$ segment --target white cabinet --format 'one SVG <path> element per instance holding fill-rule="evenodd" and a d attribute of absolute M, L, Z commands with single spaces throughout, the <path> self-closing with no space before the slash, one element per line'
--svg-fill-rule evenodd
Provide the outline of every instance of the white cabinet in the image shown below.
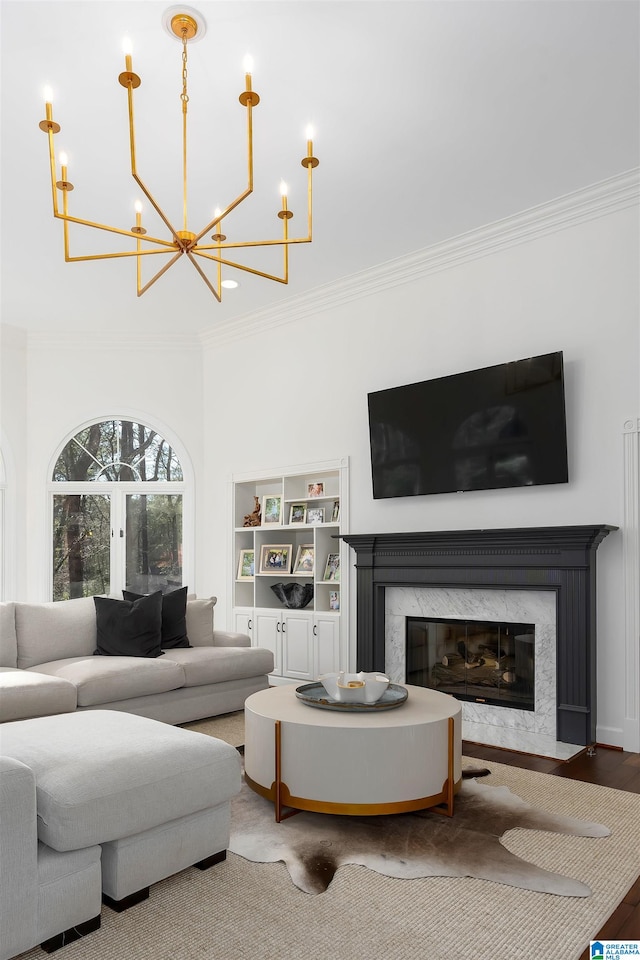
<path fill-rule="evenodd" d="M 280 611 L 256 609 L 254 615 L 254 627 L 252 635 L 252 645 L 270 649 L 274 656 L 274 669 L 273 673 L 277 676 L 282 674 L 282 634 L 281 627 L 282 619 Z"/>
<path fill-rule="evenodd" d="M 314 679 L 313 632 L 313 614 L 307 614 L 302 611 L 289 611 L 282 615 L 282 647 L 283 651 L 282 666 L 282 676 L 296 678 L 310 681 Z"/>
<path fill-rule="evenodd" d="M 340 658 L 339 654 L 340 620 L 335 614 L 319 614 L 314 617 L 313 634 L 315 658 L 315 677 L 328 673 L 336 672 L 339 668 Z"/>
<path fill-rule="evenodd" d="M 348 551 L 340 535 L 348 531 L 348 459 L 298 466 L 275 473 L 236 475 L 231 480 L 233 508 L 232 552 L 233 578 L 231 602 L 235 629 L 249 634 L 254 645 L 272 649 L 276 663 L 272 678 L 273 682 L 287 678 L 313 680 L 320 674 L 347 668 L 346 617 L 348 584 L 342 574 L 348 561 Z M 312 598 L 301 608 L 289 608 L 286 594 L 295 586 L 312 588 Z M 260 525 L 251 522 L 256 506 L 260 509 Z"/>
<path fill-rule="evenodd" d="M 234 610 L 233 619 L 234 626 L 233 628 L 235 632 L 246 634 L 250 637 L 252 637 L 253 629 L 253 609 L 243 609 L 239 608 Z"/>

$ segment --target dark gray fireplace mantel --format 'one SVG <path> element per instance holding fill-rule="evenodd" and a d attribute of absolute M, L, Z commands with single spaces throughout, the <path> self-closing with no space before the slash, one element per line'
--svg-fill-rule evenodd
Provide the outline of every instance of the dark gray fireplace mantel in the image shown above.
<path fill-rule="evenodd" d="M 385 670 L 385 588 L 392 586 L 426 586 L 509 589 L 554 590 L 557 596 L 557 735 L 558 741 L 581 745 L 593 744 L 596 738 L 596 549 L 604 538 L 618 527 L 601 525 L 347 535 L 342 538 L 356 551 L 357 587 L 357 670 L 380 671 Z"/>

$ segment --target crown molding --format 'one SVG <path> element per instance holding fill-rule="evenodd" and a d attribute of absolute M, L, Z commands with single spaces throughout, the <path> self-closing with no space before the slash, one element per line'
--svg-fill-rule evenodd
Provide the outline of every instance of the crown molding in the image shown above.
<path fill-rule="evenodd" d="M 98 348 L 106 350 L 121 350 L 124 345 L 128 351 L 163 351 L 170 352 L 190 350 L 200 352 L 202 348 L 198 334 L 149 332 L 119 333 L 115 336 L 113 332 L 105 331 L 92 333 L 90 339 L 91 349 Z M 29 349 L 47 350 L 52 349 L 69 351 L 74 349 L 86 350 L 87 344 L 85 336 L 77 331 L 60 331 L 54 332 L 32 331 L 27 333 L 27 341 Z"/>
<path fill-rule="evenodd" d="M 302 295 L 290 298 L 264 309 L 226 320 L 200 334 L 200 341 L 205 349 L 246 338 L 257 332 L 283 325 L 312 316 L 332 308 L 429 275 L 568 228 L 638 204 L 640 197 L 640 167 L 626 172 L 498 221 L 402 257 L 385 262 L 337 281 L 317 287 Z"/>

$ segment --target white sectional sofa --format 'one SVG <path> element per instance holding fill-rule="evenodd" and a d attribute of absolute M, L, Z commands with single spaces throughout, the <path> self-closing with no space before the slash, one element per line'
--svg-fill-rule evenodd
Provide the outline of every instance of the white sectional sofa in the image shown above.
<path fill-rule="evenodd" d="M 231 799 L 241 790 L 241 762 L 237 750 L 221 740 L 150 719 L 111 710 L 95 710 L 82 716 L 78 711 L 0 724 L 0 960 L 7 960 L 39 943 L 48 953 L 100 927 L 101 902 L 120 912 L 149 898 L 151 885 L 188 867 L 207 869 L 225 860 L 229 840 Z M 127 944 L 123 941 L 122 956 L 127 956 Z"/>
<path fill-rule="evenodd" d="M 186 629 L 191 647 L 164 649 L 161 656 L 94 656 L 97 644 L 96 608 L 93 597 L 46 603 L 5 602 L 0 604 L 0 723 L 73 711 L 102 709 L 119 710 L 176 725 L 241 709 L 247 696 L 268 686 L 268 673 L 274 669 L 272 652 L 251 646 L 248 635 L 214 630 L 213 617 L 215 598 L 203 599 L 189 598 L 186 603 Z"/>

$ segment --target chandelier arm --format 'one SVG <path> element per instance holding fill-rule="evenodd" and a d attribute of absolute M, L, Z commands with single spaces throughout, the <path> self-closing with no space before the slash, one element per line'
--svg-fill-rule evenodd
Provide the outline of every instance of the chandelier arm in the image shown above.
<path fill-rule="evenodd" d="M 307 192 L 308 202 L 307 206 L 308 222 L 308 237 L 310 242 L 312 239 L 312 172 L 313 166 L 310 162 L 307 166 Z"/>
<path fill-rule="evenodd" d="M 179 250 L 169 262 L 165 264 L 161 270 L 153 276 L 151 280 L 141 287 L 140 287 L 138 283 L 137 294 L 138 297 L 142 296 L 178 259 L 184 254 L 184 250 Z"/>
<path fill-rule="evenodd" d="M 191 251 L 187 251 L 187 255 L 189 259 L 194 266 L 196 270 L 203 280 L 218 302 L 222 301 L 221 294 L 218 292 L 221 286 L 218 286 L 218 290 L 214 287 L 196 260 Z M 220 284 L 221 278 L 221 263 L 218 264 L 218 284 Z"/>
<path fill-rule="evenodd" d="M 193 263 L 193 255 L 204 257 L 206 259 L 217 262 L 222 265 L 228 266 L 258 276 L 284 284 L 288 283 L 287 277 L 281 277 L 258 270 L 239 263 L 222 258 L 214 257 L 208 254 L 203 254 L 196 250 L 187 253 Z"/>
<path fill-rule="evenodd" d="M 179 242 L 179 235 L 159 206 L 137 172 L 136 145 L 133 90 L 141 83 L 140 78 L 131 71 L 131 57 L 127 54 L 126 61 L 127 71 L 119 77 L 121 84 L 127 88 L 129 131 L 131 175 L 155 210 L 174 237 L 175 242 Z"/>
<path fill-rule="evenodd" d="M 259 96 L 251 88 L 250 80 L 247 78 L 247 89 L 240 99 L 247 109 L 247 188 L 228 205 L 219 217 L 213 219 L 195 238 L 192 248 L 196 245 L 201 238 L 253 193 L 253 146 L 252 123 L 252 108 L 254 103 L 259 103 Z"/>
<path fill-rule="evenodd" d="M 210 250 L 219 249 L 236 249 L 253 247 L 274 246 L 279 246 L 295 244 L 307 243 L 311 242 L 311 237 L 298 237 L 300 238 L 274 239 L 255 241 L 242 241 L 229 243 L 211 244 L 203 245 L 191 248 L 192 252 L 199 253 Z"/>
<path fill-rule="evenodd" d="M 138 236 L 132 231 L 126 230 L 71 216 L 62 212 L 58 212 L 53 215 L 66 223 L 74 223 L 79 225 L 83 225 L 124 236 L 135 238 Z M 141 238 L 145 242 L 151 242 L 160 244 L 170 249 L 158 252 L 171 252 L 171 249 L 175 249 L 176 243 L 171 241 L 147 235 Z M 123 255 L 136 255 L 135 252 Z M 142 255 L 145 255 L 143 250 Z"/>
<path fill-rule="evenodd" d="M 138 252 L 137 250 L 129 251 L 122 251 L 110 253 L 65 257 L 66 262 L 81 262 L 95 260 L 117 259 L 122 258 L 139 257 L 161 254 L 166 256 L 176 250 L 174 246 L 173 250 L 159 249 Z M 184 251 L 179 250 L 177 256 L 183 255 Z"/>
<path fill-rule="evenodd" d="M 287 208 L 287 199 L 285 195 L 283 198 L 283 209 L 279 215 L 281 217 L 283 225 L 283 267 L 284 283 L 288 285 L 288 259 L 289 247 L 287 242 L 288 238 L 288 224 L 289 220 L 292 215 Z"/>
<path fill-rule="evenodd" d="M 160 217 L 174 237 L 174 241 L 161 241 L 169 244 L 174 242 L 179 244 L 180 240 L 178 232 L 173 226 L 158 204 L 149 190 L 136 172 L 132 173 L 134 179 L 156 212 Z"/>
<path fill-rule="evenodd" d="M 55 159 L 55 153 L 53 137 L 55 132 L 51 124 L 48 128 L 48 138 L 50 162 L 51 183 L 52 191 L 53 212 L 54 218 L 59 216 L 56 178 Z M 47 115 L 49 123 L 52 124 L 51 117 L 51 105 L 47 103 Z"/>
<path fill-rule="evenodd" d="M 247 187 L 244 191 L 235 198 L 224 210 L 220 215 L 216 217 L 208 224 L 204 228 L 195 238 L 192 245 L 192 249 L 204 235 L 208 233 L 212 229 L 245 200 L 253 192 L 251 188 Z M 212 244 L 211 249 L 215 248 Z"/>

